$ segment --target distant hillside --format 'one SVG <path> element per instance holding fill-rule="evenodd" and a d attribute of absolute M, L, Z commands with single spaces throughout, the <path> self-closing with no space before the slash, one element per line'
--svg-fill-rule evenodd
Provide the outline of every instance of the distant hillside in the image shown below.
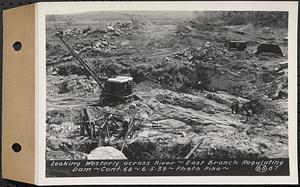
<path fill-rule="evenodd" d="M 206 11 L 202 12 L 195 12 L 195 21 L 201 24 L 206 23 L 220 23 L 224 25 L 241 25 L 252 24 L 255 26 L 271 26 L 276 27 L 287 28 L 288 24 L 288 12 L 278 11 Z"/>
<path fill-rule="evenodd" d="M 90 12 L 74 14 L 55 15 L 51 15 L 47 16 L 46 20 L 49 21 L 62 21 L 70 18 L 70 16 L 73 20 L 82 22 L 85 21 L 89 21 L 110 20 L 128 20 L 132 19 L 143 20 L 179 20 L 179 21 L 193 18 L 195 16 L 193 12 L 189 11 L 98 11 L 96 12 Z"/>

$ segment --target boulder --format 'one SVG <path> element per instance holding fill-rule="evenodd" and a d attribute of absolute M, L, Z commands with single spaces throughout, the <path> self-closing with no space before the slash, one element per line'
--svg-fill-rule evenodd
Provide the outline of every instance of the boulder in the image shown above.
<path fill-rule="evenodd" d="M 58 84 L 59 91 L 58 89 L 58 94 L 61 94 L 66 93 L 70 91 L 71 91 L 68 85 L 68 82 L 62 82 L 59 86 Z"/>
<path fill-rule="evenodd" d="M 282 89 L 284 90 L 280 90 L 278 94 L 278 98 L 288 98 L 288 90 L 286 89 Z"/>
<path fill-rule="evenodd" d="M 115 30 L 112 26 L 108 25 L 107 24 L 106 29 L 108 32 L 114 32 Z"/>
<path fill-rule="evenodd" d="M 118 150 L 113 147 L 107 146 L 103 147 L 100 147 L 96 148 L 90 152 L 91 153 L 87 155 L 87 159 L 90 160 L 105 160 L 114 159 L 118 159 L 122 160 L 123 159 L 127 159 L 125 155 L 120 151 Z"/>
<path fill-rule="evenodd" d="M 253 54 L 258 55 L 264 52 L 273 53 L 280 56 L 284 56 L 283 55 L 281 48 L 276 44 L 268 43 L 264 43 L 260 44 L 257 48 L 257 51 Z"/>
<path fill-rule="evenodd" d="M 206 98 L 210 100 L 213 100 L 213 94 L 210 93 L 206 95 Z"/>
<path fill-rule="evenodd" d="M 214 109 L 211 109 L 206 112 L 209 114 L 215 114 L 216 113 Z"/>

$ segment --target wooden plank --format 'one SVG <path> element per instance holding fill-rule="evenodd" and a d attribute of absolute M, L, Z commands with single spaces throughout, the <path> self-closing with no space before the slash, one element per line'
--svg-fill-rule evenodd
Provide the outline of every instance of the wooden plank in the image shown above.
<path fill-rule="evenodd" d="M 195 147 L 194 145 L 194 147 L 188 154 L 185 158 L 185 159 L 189 159 L 190 156 L 196 151 L 198 147 L 202 144 L 203 138 L 201 138 L 196 145 Z"/>
<path fill-rule="evenodd" d="M 131 131 L 132 128 L 134 123 L 133 122 L 133 118 L 131 118 L 129 123 L 127 131 L 125 136 L 124 139 L 121 149 L 121 153 L 123 151 L 126 141 L 130 131 Z"/>

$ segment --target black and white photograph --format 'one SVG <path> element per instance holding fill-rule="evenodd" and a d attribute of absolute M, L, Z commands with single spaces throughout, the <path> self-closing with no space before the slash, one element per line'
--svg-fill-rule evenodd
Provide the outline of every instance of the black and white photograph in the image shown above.
<path fill-rule="evenodd" d="M 4 179 L 38 185 L 203 185 L 287 185 L 298 184 L 298 111 L 297 107 L 298 63 L 298 2 L 289 1 L 103 1 L 45 2 L 47 0 L 38 0 L 22 6 L 11 4 L 3 13 L 3 109 L 1 153 L 2 157 L 1 172 Z"/>
<path fill-rule="evenodd" d="M 287 11 L 89 11 L 80 13 L 58 14 L 50 14 L 46 16 L 46 160 L 133 160 L 137 161 L 190 159 L 197 160 L 217 159 L 227 160 L 276 159 L 289 158 L 288 141 L 288 33 L 288 21 L 289 15 Z"/>

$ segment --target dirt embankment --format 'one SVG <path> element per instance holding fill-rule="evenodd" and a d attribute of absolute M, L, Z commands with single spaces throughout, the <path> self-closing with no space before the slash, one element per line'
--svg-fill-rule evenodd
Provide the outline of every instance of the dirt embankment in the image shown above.
<path fill-rule="evenodd" d="M 283 157 L 287 157 L 287 150 L 285 146 L 287 142 L 287 124 L 285 120 L 278 118 L 276 122 L 273 119 L 274 115 L 264 119 L 258 114 L 253 116 L 251 120 L 246 122 L 245 116 L 232 114 L 227 103 L 220 102 L 225 93 L 215 94 L 222 98 L 217 101 L 206 99 L 206 93 L 202 95 L 196 96 L 188 94 L 180 94 L 170 91 L 156 89 L 150 92 L 138 92 L 139 96 L 145 99 L 141 101 L 135 101 L 129 104 L 123 105 L 119 105 L 115 108 L 106 107 L 105 111 L 142 118 L 144 122 L 127 141 L 124 151 L 127 158 L 149 159 L 154 158 L 184 158 L 193 147 L 197 144 L 200 139 L 204 138 L 199 150 L 192 156 L 195 158 L 250 158 L 275 157 Z M 79 126 L 74 124 L 70 126 L 65 122 L 55 125 L 53 121 L 48 133 L 52 135 L 48 140 L 53 149 L 62 150 L 66 150 L 68 146 L 77 145 L 77 148 L 68 148 L 74 151 L 85 152 L 87 155 L 91 150 L 97 146 L 97 142 L 93 142 L 82 138 L 73 139 L 79 134 Z M 54 133 L 60 131 L 56 138 L 58 139 L 64 136 L 63 140 L 61 139 L 58 147 L 52 147 L 55 142 Z M 98 116 L 104 110 L 100 107 L 89 108 Z M 115 147 L 120 148 L 124 140 L 120 140 L 113 143 Z M 238 99 L 237 97 L 226 94 L 223 100 L 234 99 Z M 240 102 L 246 102 L 246 100 L 241 99 Z M 55 114 L 48 113 L 50 117 Z M 70 119 L 70 121 L 75 121 L 75 119 Z M 55 116 L 61 116 L 56 113 Z M 66 115 L 63 119 L 67 119 Z"/>

